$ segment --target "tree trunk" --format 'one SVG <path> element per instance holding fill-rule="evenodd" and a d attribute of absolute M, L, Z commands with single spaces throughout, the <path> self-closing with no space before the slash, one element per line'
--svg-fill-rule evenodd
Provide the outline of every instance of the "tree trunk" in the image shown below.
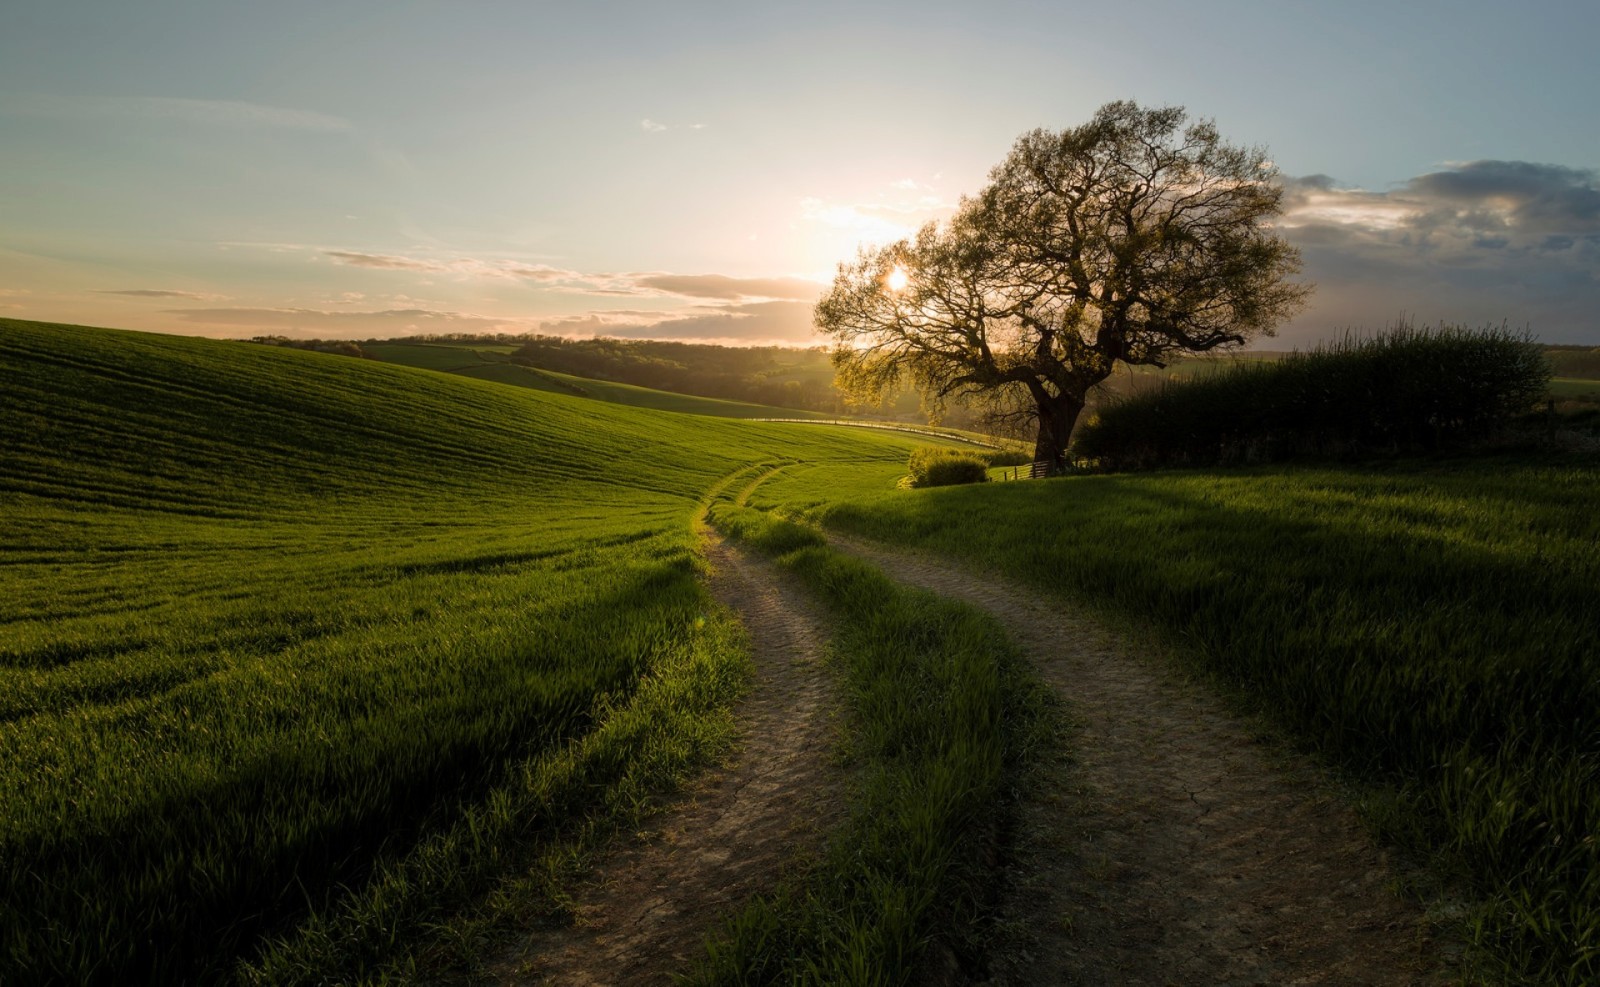
<path fill-rule="evenodd" d="M 1084 406 L 1084 399 L 1068 395 L 1047 397 L 1036 397 L 1039 428 L 1034 457 L 1035 462 L 1048 462 L 1052 473 L 1064 472 L 1066 464 L 1066 450 L 1075 423 Z"/>

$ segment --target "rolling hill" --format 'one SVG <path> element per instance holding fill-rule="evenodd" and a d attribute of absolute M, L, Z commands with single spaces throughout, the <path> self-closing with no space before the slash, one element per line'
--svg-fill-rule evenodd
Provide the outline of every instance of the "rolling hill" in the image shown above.
<path fill-rule="evenodd" d="M 370 361 L 236 343 L 0 319 L 0 750 L 0 980 L 47 979 L 86 983 L 215 982 L 253 958 L 338 932 L 343 953 L 372 956 L 462 890 L 474 867 L 511 847 L 554 840 L 627 790 L 669 779 L 712 754 L 723 740 L 745 661 L 742 640 L 702 589 L 690 520 L 718 481 L 757 462 L 861 463 L 891 472 L 914 442 L 895 434 L 682 415 Z"/>

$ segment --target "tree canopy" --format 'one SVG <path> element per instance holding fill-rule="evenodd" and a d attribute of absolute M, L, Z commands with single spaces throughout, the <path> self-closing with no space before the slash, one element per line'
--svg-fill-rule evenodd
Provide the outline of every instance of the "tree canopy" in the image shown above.
<path fill-rule="evenodd" d="M 863 251 L 841 269 L 814 313 L 817 327 L 834 339 L 837 381 L 847 392 L 872 400 L 904 381 L 916 386 L 936 407 L 954 396 L 979 401 L 999 417 L 1024 417 L 1037 421 L 1036 459 L 1060 463 L 1089 389 L 1109 376 L 1117 363 L 1163 366 L 1173 353 L 1214 351 L 1266 334 L 1302 305 L 1311 287 L 1286 280 L 1299 269 L 1299 254 L 1267 225 L 1281 210 L 1282 187 L 1264 148 L 1227 145 L 1209 120 L 1188 123 L 1183 107 L 1147 109 L 1125 100 L 1105 105 L 1088 124 L 1058 132 L 1036 130 L 1021 137 L 978 195 L 964 199 L 949 222 L 927 224 L 914 238 Z"/>

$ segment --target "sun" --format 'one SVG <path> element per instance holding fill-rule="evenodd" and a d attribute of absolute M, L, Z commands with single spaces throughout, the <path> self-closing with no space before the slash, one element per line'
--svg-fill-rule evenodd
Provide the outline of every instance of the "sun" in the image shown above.
<path fill-rule="evenodd" d="M 886 280 L 886 284 L 889 290 L 893 292 L 899 292 L 906 288 L 909 282 L 909 275 L 903 267 L 897 266 L 890 273 Z"/>

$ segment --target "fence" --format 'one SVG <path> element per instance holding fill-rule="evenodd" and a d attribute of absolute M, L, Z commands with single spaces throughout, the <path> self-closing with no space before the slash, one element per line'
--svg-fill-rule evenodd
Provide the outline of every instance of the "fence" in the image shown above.
<path fill-rule="evenodd" d="M 1026 479 L 1038 479 L 1060 474 L 1067 471 L 1056 468 L 1050 461 L 1036 461 L 1026 466 L 1019 466 L 1008 469 L 1002 476 L 1007 481 Z"/>

